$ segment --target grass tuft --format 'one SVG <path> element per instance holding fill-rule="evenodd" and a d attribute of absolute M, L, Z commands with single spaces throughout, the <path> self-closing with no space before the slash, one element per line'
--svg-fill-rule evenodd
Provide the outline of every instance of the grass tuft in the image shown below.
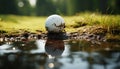
<path fill-rule="evenodd" d="M 104 15 L 97 13 L 80 13 L 80 14 L 72 16 L 63 16 L 64 19 L 66 23 L 65 22 L 66 26 L 65 30 L 68 32 L 76 32 L 78 28 L 85 26 L 102 26 L 102 28 L 107 29 L 108 32 L 111 33 L 119 34 L 120 30 L 120 15 Z M 18 31 L 20 29 L 28 30 L 32 32 L 36 32 L 36 30 L 40 30 L 44 32 L 46 32 L 45 27 L 45 21 L 47 17 L 41 17 L 29 16 L 25 16 L 9 15 L 0 15 L 0 30 L 3 30 L 8 32 L 9 34 L 9 32 Z"/>

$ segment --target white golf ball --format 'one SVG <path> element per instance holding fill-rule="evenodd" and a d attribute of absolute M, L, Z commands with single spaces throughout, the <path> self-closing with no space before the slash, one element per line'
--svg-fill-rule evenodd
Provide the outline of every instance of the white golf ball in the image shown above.
<path fill-rule="evenodd" d="M 64 31 L 65 25 L 65 21 L 64 20 L 61 16 L 57 15 L 52 15 L 50 16 L 46 19 L 46 21 L 45 26 L 47 31 L 50 32 L 60 32 Z"/>

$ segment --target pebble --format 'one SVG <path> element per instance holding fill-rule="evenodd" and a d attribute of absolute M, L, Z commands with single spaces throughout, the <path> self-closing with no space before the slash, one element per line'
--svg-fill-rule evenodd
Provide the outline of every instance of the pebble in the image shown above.
<path fill-rule="evenodd" d="M 23 41 L 35 40 L 40 39 L 47 39 L 48 38 L 47 35 L 48 37 L 47 33 L 43 33 L 39 34 L 35 33 L 37 34 L 34 33 L 26 32 L 25 33 L 17 35 L 10 35 L 4 36 L 0 36 L 0 42 L 6 42 L 11 41 L 9 42 Z M 100 44 L 99 41 L 104 41 L 102 42 L 106 41 L 105 36 L 96 34 L 84 33 L 72 32 L 68 32 L 66 33 L 61 37 L 64 37 L 65 35 L 65 40 L 69 39 L 72 40 L 70 39 L 74 40 L 73 39 L 77 40 L 81 40 L 92 41 L 90 42 Z"/>

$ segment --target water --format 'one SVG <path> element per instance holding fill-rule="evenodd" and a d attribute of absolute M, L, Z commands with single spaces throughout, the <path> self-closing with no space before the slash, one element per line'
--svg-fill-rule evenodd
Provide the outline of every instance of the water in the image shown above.
<path fill-rule="evenodd" d="M 100 42 L 94 41 L 96 42 L 90 42 L 83 40 L 40 40 L 42 39 L 33 41 L 32 40 L 26 41 L 6 42 L 0 43 L 0 69 L 120 69 L 120 43 L 118 42 Z"/>

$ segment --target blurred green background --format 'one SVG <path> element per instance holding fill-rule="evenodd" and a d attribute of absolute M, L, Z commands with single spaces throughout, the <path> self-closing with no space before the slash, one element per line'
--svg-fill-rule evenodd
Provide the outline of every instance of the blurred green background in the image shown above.
<path fill-rule="evenodd" d="M 12 14 L 19 15 L 34 16 L 45 16 L 53 14 L 69 15 L 75 15 L 82 12 L 98 12 L 104 14 L 120 14 L 120 0 L 0 0 L 0 14 Z"/>

